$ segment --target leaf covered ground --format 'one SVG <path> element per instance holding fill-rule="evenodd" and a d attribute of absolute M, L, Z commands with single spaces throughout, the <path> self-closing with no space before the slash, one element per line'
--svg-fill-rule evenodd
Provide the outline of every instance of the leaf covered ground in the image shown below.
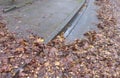
<path fill-rule="evenodd" d="M 97 10 L 98 14 L 97 16 L 100 21 L 100 23 L 96 26 L 100 29 L 96 32 L 97 31 L 90 31 L 84 34 L 85 35 L 85 39 L 79 40 L 77 40 L 72 43 L 67 45 L 65 44 L 65 40 L 63 36 L 59 36 L 54 40 L 45 45 L 43 42 L 44 41 L 42 38 L 32 35 L 30 35 L 28 39 L 16 38 L 14 34 L 9 32 L 5 24 L 1 22 L 0 25 L 0 78 L 119 78 L 120 76 L 120 30 L 117 24 L 117 20 L 115 16 L 113 5 L 110 1 L 111 0 L 96 0 L 95 4 L 100 7 L 98 11 Z"/>

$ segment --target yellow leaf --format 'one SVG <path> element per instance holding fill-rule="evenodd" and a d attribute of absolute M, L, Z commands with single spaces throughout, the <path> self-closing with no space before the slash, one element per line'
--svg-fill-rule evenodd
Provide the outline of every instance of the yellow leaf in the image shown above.
<path fill-rule="evenodd" d="M 55 64 L 56 65 L 60 65 L 60 62 L 56 61 Z"/>
<path fill-rule="evenodd" d="M 39 38 L 35 41 L 38 43 L 44 42 L 44 39 L 40 38 Z"/>
<path fill-rule="evenodd" d="M 47 62 L 46 61 L 45 66 L 49 66 L 49 62 Z"/>
<path fill-rule="evenodd" d="M 18 48 L 17 47 L 15 51 L 24 51 L 24 48 L 22 47 Z"/>

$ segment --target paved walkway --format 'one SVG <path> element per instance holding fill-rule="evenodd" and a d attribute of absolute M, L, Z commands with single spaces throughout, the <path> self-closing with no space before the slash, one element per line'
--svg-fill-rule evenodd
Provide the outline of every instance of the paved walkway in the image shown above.
<path fill-rule="evenodd" d="M 7 13 L 3 13 L 2 15 L 7 22 L 7 25 L 10 31 L 14 32 L 18 34 L 18 36 L 22 36 L 25 37 L 29 35 L 31 33 L 33 33 L 45 38 L 46 40 L 50 40 L 48 38 L 54 34 L 52 33 L 56 33 L 57 29 L 61 28 L 62 25 L 66 25 L 64 23 L 68 21 L 66 20 L 69 20 L 71 16 L 81 4 L 84 0 L 37 0 L 32 3 L 34 4 L 28 4 L 28 5 L 15 10 L 11 11 Z M 21 2 L 26 0 L 24 0 L 18 0 L 16 1 L 18 2 L 14 3 L 18 5 L 24 2 Z M 0 7 L 6 7 L 2 5 L 4 4 L 0 5 Z M 8 2 L 2 2 L 6 5 L 7 5 L 6 3 Z M 3 1 L 1 0 L 0 0 L 1 2 Z"/>
<path fill-rule="evenodd" d="M 87 0 L 87 4 L 88 3 L 86 7 L 83 8 L 87 8 L 83 10 L 82 13 L 79 13 L 76 19 L 72 24 L 69 29 L 65 32 L 66 41 L 69 42 L 74 41 L 72 40 L 83 38 L 84 37 L 83 34 L 88 31 L 92 30 L 96 30 L 97 29 L 96 25 L 98 22 L 97 16 L 97 12 L 96 12 L 98 8 L 94 3 L 95 0 Z"/>

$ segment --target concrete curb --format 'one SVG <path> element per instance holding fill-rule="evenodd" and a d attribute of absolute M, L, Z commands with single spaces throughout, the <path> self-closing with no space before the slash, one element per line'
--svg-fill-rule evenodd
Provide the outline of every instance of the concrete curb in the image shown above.
<path fill-rule="evenodd" d="M 67 17 L 64 22 L 63 21 L 60 25 L 59 24 L 57 29 L 56 27 L 56 30 L 50 35 L 48 37 L 45 41 L 45 45 L 46 44 L 52 40 L 59 34 L 64 30 L 65 30 L 65 29 L 70 21 L 73 19 L 74 19 L 74 18 L 83 7 L 85 5 L 86 1 L 87 0 L 82 0 L 81 4 Z"/>

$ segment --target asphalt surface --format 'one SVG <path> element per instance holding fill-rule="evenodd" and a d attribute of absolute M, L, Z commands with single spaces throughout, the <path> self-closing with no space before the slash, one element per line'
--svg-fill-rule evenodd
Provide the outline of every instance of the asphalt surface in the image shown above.
<path fill-rule="evenodd" d="M 31 4 L 29 4 L 25 6 L 18 9 L 16 9 L 7 13 L 2 13 L 2 15 L 7 24 L 7 26 L 11 32 L 12 32 L 16 33 L 18 37 L 26 37 L 31 33 L 32 33 L 44 38 L 47 43 L 49 41 L 60 32 L 69 21 L 70 19 L 74 19 L 75 20 L 71 21 L 69 25 L 67 30 L 62 32 L 65 32 L 64 37 L 65 35 L 66 41 L 67 42 L 71 42 L 75 40 L 75 39 L 79 39 L 84 37 L 83 34 L 88 31 L 91 30 L 97 30 L 96 23 L 97 25 L 98 21 L 96 14 L 97 14 L 96 11 L 98 8 L 94 3 L 95 0 L 85 0 L 87 1 L 84 5 L 84 6 L 76 16 L 75 18 L 72 18 L 74 15 L 78 7 L 79 9 L 81 4 L 82 7 L 82 0 L 56 0 L 58 1 L 54 0 L 51 1 L 47 0 L 36 0 Z M 29 0 L 26 0 L 26 2 L 23 0 L 18 0 L 13 4 L 10 3 L 9 0 L 0 0 L 0 2 L 3 2 L 0 4 L 0 8 L 5 8 L 8 4 L 8 6 L 19 5 L 19 6 L 22 4 L 33 1 L 34 0 L 27 1 Z"/>
<path fill-rule="evenodd" d="M 11 32 L 18 34 L 16 35 L 20 37 L 23 36 L 21 37 L 26 37 L 31 33 L 32 33 L 44 38 L 46 40 L 51 40 L 49 39 L 48 38 L 55 35 L 53 34 L 58 32 L 57 31 L 61 30 L 61 26 L 66 24 L 62 24 L 66 22 L 66 23 L 69 22 L 65 20 L 67 20 L 71 19 L 70 17 L 73 12 L 81 5 L 81 1 L 85 1 L 83 0 L 37 0 L 32 3 L 33 4 L 28 4 L 28 5 L 12 11 L 5 13 L 2 14 L 3 17 L 7 24 L 7 26 Z M 13 4 L 7 4 L 9 1 L 6 0 L 6 2 L 2 0 L 0 0 L 0 1 L 4 3 L 0 5 L 0 7 L 6 8 L 5 7 L 5 5 L 10 5 L 8 6 L 17 5 L 23 4 L 25 0 L 18 0 Z"/>
<path fill-rule="evenodd" d="M 96 23 L 97 25 L 98 21 L 96 14 L 97 16 L 97 12 L 96 12 L 98 8 L 94 3 L 95 0 L 87 0 L 86 6 L 84 6 L 84 10 L 83 8 L 82 12 L 79 13 L 76 18 L 75 21 L 74 20 L 68 29 L 65 33 L 64 36 L 66 37 L 66 41 L 69 42 L 71 42 L 75 40 L 75 39 L 79 39 L 84 37 L 83 34 L 88 31 L 93 30 L 97 30 Z"/>

